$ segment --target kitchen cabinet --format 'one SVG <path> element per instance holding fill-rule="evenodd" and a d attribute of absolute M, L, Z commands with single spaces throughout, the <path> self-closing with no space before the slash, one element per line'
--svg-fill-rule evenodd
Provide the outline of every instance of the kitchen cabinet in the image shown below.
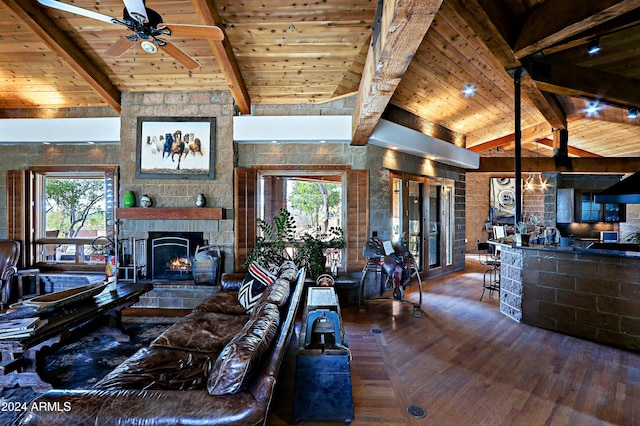
<path fill-rule="evenodd" d="M 574 192 L 573 188 L 558 188 L 557 193 L 557 208 L 556 223 L 572 223 L 574 220 Z"/>

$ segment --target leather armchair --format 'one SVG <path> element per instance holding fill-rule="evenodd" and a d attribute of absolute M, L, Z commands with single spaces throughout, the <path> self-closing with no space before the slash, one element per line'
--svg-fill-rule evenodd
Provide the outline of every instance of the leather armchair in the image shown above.
<path fill-rule="evenodd" d="M 17 264 L 20 252 L 20 242 L 13 240 L 0 240 L 0 291 L 2 308 L 6 305 L 8 300 L 8 293 L 12 278 L 17 272 Z"/>

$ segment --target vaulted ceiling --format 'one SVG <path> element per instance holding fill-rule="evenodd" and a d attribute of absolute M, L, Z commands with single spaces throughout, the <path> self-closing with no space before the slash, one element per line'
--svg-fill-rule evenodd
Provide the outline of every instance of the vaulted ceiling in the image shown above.
<path fill-rule="evenodd" d="M 467 147 L 481 153 L 490 148 L 512 149 L 514 138 L 514 75 L 520 72 L 522 146 L 549 156 L 558 143 L 557 129 L 568 129 L 569 155 L 581 157 L 640 157 L 640 120 L 627 118 L 629 110 L 640 106 L 640 0 L 444 0 L 384 1 L 360 0 L 323 0 L 314 2 L 189 0 L 148 0 L 147 7 L 156 10 L 168 24 L 218 25 L 226 34 L 223 41 L 171 37 L 172 44 L 196 59 L 200 66 L 192 70 L 162 50 L 150 55 L 138 45 L 116 58 L 104 55 L 127 31 L 124 27 L 39 5 L 35 0 L 0 0 L 0 117 L 41 117 L 58 108 L 108 108 L 119 112 L 122 92 L 230 90 L 240 111 L 250 113 L 252 104 L 322 103 L 348 96 L 356 96 L 353 129 L 353 144 L 364 145 L 380 117 L 395 117 L 426 133 L 465 142 Z M 123 16 L 123 0 L 74 0 L 73 5 L 118 18 Z M 588 42 L 598 39 L 601 49 L 595 56 L 587 53 Z M 467 84 L 476 88 L 473 97 L 462 93 Z M 586 106 L 596 102 L 600 110 L 587 113 Z"/>

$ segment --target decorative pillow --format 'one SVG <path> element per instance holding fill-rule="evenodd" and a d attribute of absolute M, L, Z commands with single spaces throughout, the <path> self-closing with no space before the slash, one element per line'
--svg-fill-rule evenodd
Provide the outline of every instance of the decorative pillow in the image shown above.
<path fill-rule="evenodd" d="M 276 305 L 281 308 L 285 305 L 289 297 L 290 293 L 290 285 L 289 281 L 281 278 L 277 278 L 271 287 L 269 293 L 266 298 L 266 303 L 272 303 Z"/>
<path fill-rule="evenodd" d="M 238 292 L 238 302 L 249 312 L 256 304 L 265 290 L 274 282 L 275 278 L 268 270 L 257 263 L 253 262 L 250 266 L 247 274 Z"/>
<path fill-rule="evenodd" d="M 286 261 L 279 267 L 279 277 L 290 281 L 294 280 L 297 274 L 298 270 L 297 266 L 291 261 Z"/>
<path fill-rule="evenodd" d="M 255 369 L 262 361 L 263 356 L 269 349 L 278 329 L 280 319 L 278 307 L 273 304 L 261 304 L 256 316 L 248 321 L 241 331 L 225 346 L 213 365 L 207 384 L 209 395 L 220 395 L 236 393 L 245 387 L 250 379 Z"/>

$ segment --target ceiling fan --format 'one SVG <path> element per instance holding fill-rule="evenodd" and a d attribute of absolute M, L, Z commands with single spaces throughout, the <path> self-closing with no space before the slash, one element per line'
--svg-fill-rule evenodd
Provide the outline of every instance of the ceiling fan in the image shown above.
<path fill-rule="evenodd" d="M 125 6 L 122 19 L 116 18 L 55 0 L 37 0 L 40 5 L 57 9 L 128 28 L 134 34 L 129 34 L 122 37 L 114 44 L 105 51 L 106 56 L 119 57 L 139 42 L 143 50 L 149 53 L 155 53 L 159 48 L 174 58 L 189 69 L 199 68 L 199 63 L 185 52 L 164 37 L 173 37 L 204 39 L 219 41 L 224 40 L 224 34 L 220 28 L 216 26 L 193 25 L 183 24 L 165 24 L 161 16 L 153 10 L 145 7 L 144 0 L 123 0 Z"/>

